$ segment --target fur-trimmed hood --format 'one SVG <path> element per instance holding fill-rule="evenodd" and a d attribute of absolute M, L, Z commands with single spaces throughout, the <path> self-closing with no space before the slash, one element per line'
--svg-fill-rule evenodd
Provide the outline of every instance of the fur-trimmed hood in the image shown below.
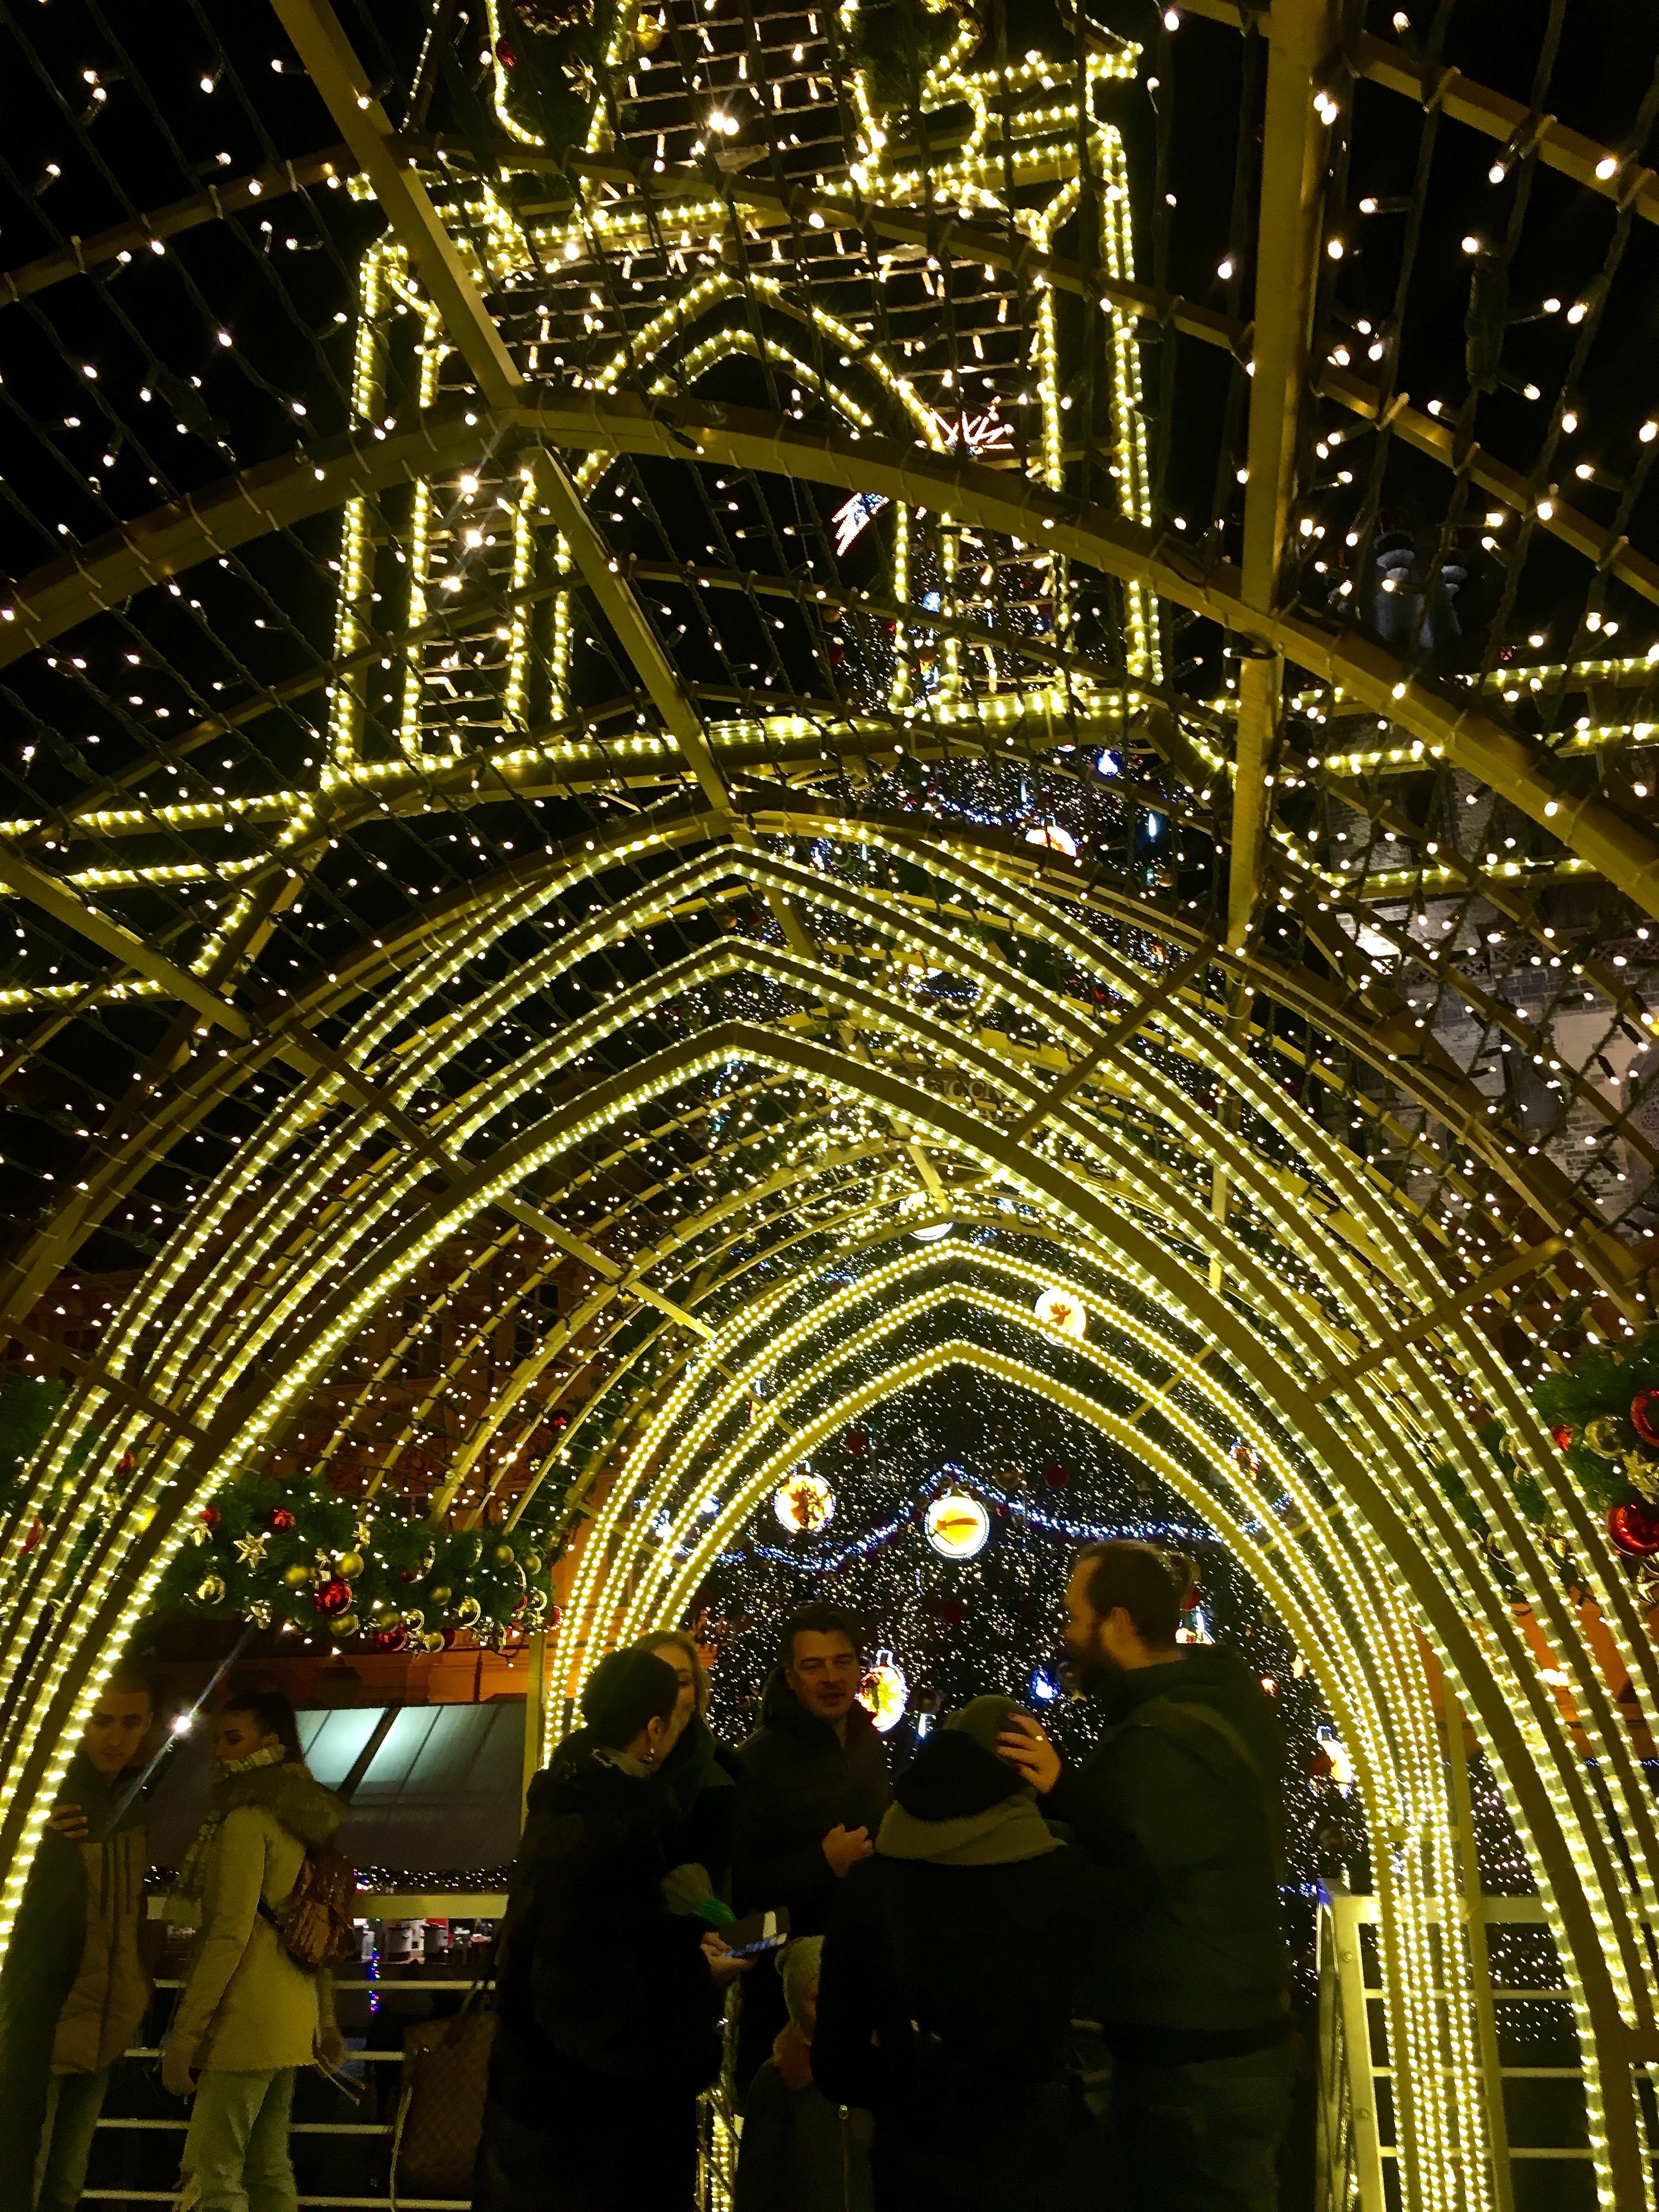
<path fill-rule="evenodd" d="M 281 1763 L 220 1774 L 209 1788 L 209 1818 L 217 1822 L 234 1810 L 252 1805 L 264 1809 L 312 1852 L 331 1843 L 346 1814 L 345 1802 L 317 1782 L 301 1761 L 286 1760 Z"/>

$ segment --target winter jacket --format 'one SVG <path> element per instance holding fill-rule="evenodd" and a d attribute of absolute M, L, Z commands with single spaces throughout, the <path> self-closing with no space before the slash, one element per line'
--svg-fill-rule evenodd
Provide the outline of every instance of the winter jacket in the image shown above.
<path fill-rule="evenodd" d="M 1089 2005 L 1121 2060 L 1176 2063 L 1257 2046 L 1282 2025 L 1288 1976 L 1279 1895 L 1279 1808 L 1282 1747 L 1274 1712 L 1246 1666 L 1217 1646 L 1197 1646 L 1166 1664 L 1110 1675 L 1092 1695 L 1103 1731 L 1096 1748 L 1076 1769 L 1065 1771 L 1042 1809 L 1068 1826 L 1107 1879 L 1103 1971 Z"/>
<path fill-rule="evenodd" d="M 794 1936 L 821 1934 L 827 1929 L 840 1884 L 822 1852 L 823 1838 L 836 1826 L 868 1828 L 872 1837 L 891 1798 L 885 1749 L 866 1711 L 855 1702 L 847 1717 L 844 1747 L 830 1723 L 803 1709 L 778 1668 L 767 1681 L 761 1727 L 741 1745 L 733 1857 L 733 1903 L 738 1913 L 787 1906 Z"/>
<path fill-rule="evenodd" d="M 898 1802 L 883 1822 L 874 1856 L 850 1870 L 824 1947 L 813 2049 L 814 2076 L 832 2100 L 869 2106 L 875 2116 L 872 2162 L 879 2212 L 1005 2212 L 1007 2206 L 1058 2208 L 1085 2171 L 1090 2126 L 1079 2092 L 1066 2078 L 1067 2034 L 1100 1911 L 1099 1879 L 1082 1853 L 1060 1844 L 1006 1765 L 966 1735 L 941 1733 L 924 1747 L 896 1785 Z"/>
<path fill-rule="evenodd" d="M 672 1863 L 699 1863 L 707 1871 L 714 1896 L 731 1901 L 732 1847 L 738 1802 L 738 1753 L 717 1741 L 702 1718 L 693 1716 L 659 1770 L 659 1783 L 672 1801 L 676 1818 L 667 1846 Z"/>
<path fill-rule="evenodd" d="M 564 2136 L 573 2130 L 589 2141 L 610 2134 L 618 2154 L 661 2119 L 678 2136 L 697 2096 L 719 2073 L 720 1999 L 700 1945 L 705 1923 L 672 1913 L 661 1893 L 672 1812 L 652 1778 L 616 1764 L 611 1754 L 591 1753 L 538 1775 L 529 1786 L 527 1824 L 512 1878 L 497 1954 L 498 2026 L 490 2066 L 490 2097 L 520 2125 Z"/>
<path fill-rule="evenodd" d="M 7 2120 L 7 2158 L 0 2163 L 0 2208 L 32 2201 L 34 2154 L 44 2118 L 51 2074 L 99 2071 L 127 2048 L 149 2002 L 149 1981 L 139 1958 L 138 1936 L 148 1855 L 143 1802 L 131 1793 L 135 1771 L 105 1779 L 77 1747 L 66 1771 L 58 1800 L 78 1804 L 88 1817 L 88 1838 L 76 1843 L 46 1831 L 31 1867 L 0 1977 L 0 2108 Z"/>
<path fill-rule="evenodd" d="M 734 2212 L 874 2212 L 870 2159 L 870 2115 L 833 2103 L 811 2075 L 790 2081 L 775 2057 L 763 2063 L 743 2100 L 743 2121 L 733 2194 Z"/>
<path fill-rule="evenodd" d="M 210 1814 L 221 1822 L 208 1850 L 203 1875 L 200 1929 L 188 1962 L 168 2040 L 191 2057 L 196 2070 L 264 2071 L 311 2064 L 319 2027 L 332 2009 L 326 1977 L 307 1972 L 289 1954 L 260 1905 L 271 1908 L 289 1896 L 307 1855 L 331 1840 L 343 1816 L 345 1807 L 296 1760 L 217 1778 L 210 1792 Z"/>
<path fill-rule="evenodd" d="M 669 1867 L 694 1863 L 705 1869 L 713 1896 L 730 1902 L 732 1834 L 736 1816 L 738 1753 L 717 1741 L 702 1718 L 694 1716 L 676 1741 L 667 1760 L 656 1769 L 653 1780 L 665 1797 L 671 1815 L 664 1845 Z M 594 1752 L 595 1740 L 585 1727 L 563 1738 L 554 1751 L 549 1771 L 555 1775 L 568 1771 Z"/>

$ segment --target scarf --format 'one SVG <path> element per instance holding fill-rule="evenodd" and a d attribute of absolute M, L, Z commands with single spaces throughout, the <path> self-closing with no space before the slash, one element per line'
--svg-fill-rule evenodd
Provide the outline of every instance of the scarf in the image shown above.
<path fill-rule="evenodd" d="M 983 1811 L 938 1820 L 922 1820 L 896 1802 L 884 1817 L 877 1838 L 877 1852 L 886 1857 L 960 1866 L 981 1866 L 1024 1862 L 1061 1847 L 1029 1795 L 1023 1793 L 1005 1798 Z"/>
<path fill-rule="evenodd" d="M 255 1752 L 244 1760 L 224 1762 L 210 1789 L 208 1813 L 187 1850 L 167 1901 L 167 1912 L 179 1924 L 194 1924 L 198 1920 L 209 1856 L 231 1805 L 221 1784 L 225 1777 L 236 1776 L 282 1763 L 287 1755 L 285 1747 L 278 1742 Z"/>

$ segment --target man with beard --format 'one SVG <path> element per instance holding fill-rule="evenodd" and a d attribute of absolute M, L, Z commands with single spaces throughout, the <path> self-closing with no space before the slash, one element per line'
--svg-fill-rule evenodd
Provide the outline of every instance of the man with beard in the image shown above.
<path fill-rule="evenodd" d="M 1287 1967 L 1279 1900 L 1279 1778 L 1281 1748 L 1273 1710 L 1246 1666 L 1215 1646 L 1178 1646 L 1176 1633 L 1185 1583 L 1152 1545 L 1120 1540 L 1085 1547 L 1067 1585 L 1067 1644 L 1078 1682 L 1094 1702 L 1103 1731 L 1092 1753 L 1068 1769 L 1035 1720 L 1016 1714 L 999 1739 L 1000 1753 L 1038 1790 L 1044 1817 L 1064 1822 L 1108 1877 L 1103 1979 L 1092 2007 L 1113 2061 L 1110 2134 L 1123 2199 L 1142 2212 L 1276 2212 L 1278 2152 L 1290 2114 Z"/>
<path fill-rule="evenodd" d="M 857 1697 L 863 1674 L 856 1629 L 848 1616 L 830 1604 L 815 1601 L 785 1621 L 780 1635 L 779 1661 L 765 1687 L 761 1727 L 741 1746 L 733 1858 L 733 1905 L 738 1914 L 787 1907 L 793 1937 L 825 1934 L 842 1876 L 872 1850 L 871 1838 L 892 1797 L 884 1746 Z M 738 2087 L 742 2091 L 767 2057 L 787 2015 L 781 1987 L 769 1960 L 761 1960 L 744 1987 L 737 2067 Z"/>

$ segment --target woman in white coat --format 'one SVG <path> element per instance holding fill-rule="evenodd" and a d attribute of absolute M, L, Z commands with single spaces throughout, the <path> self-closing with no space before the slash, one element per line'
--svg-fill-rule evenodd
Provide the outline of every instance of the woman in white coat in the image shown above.
<path fill-rule="evenodd" d="M 296 2071 L 318 2058 L 336 2066 L 342 2054 L 328 1978 L 306 1970 L 287 1952 L 268 1913 L 294 1890 L 307 1854 L 330 1841 L 344 1814 L 342 1802 L 316 1783 L 302 1763 L 292 1705 L 279 1692 L 234 1693 L 214 1721 L 216 1777 L 210 1792 L 209 1814 L 181 1871 L 179 1891 L 199 1909 L 200 1925 L 161 2059 L 164 2085 L 196 2100 L 183 2155 L 186 2201 L 199 2212 L 295 2212 L 295 2185 L 289 2153 L 289 2116 Z"/>

